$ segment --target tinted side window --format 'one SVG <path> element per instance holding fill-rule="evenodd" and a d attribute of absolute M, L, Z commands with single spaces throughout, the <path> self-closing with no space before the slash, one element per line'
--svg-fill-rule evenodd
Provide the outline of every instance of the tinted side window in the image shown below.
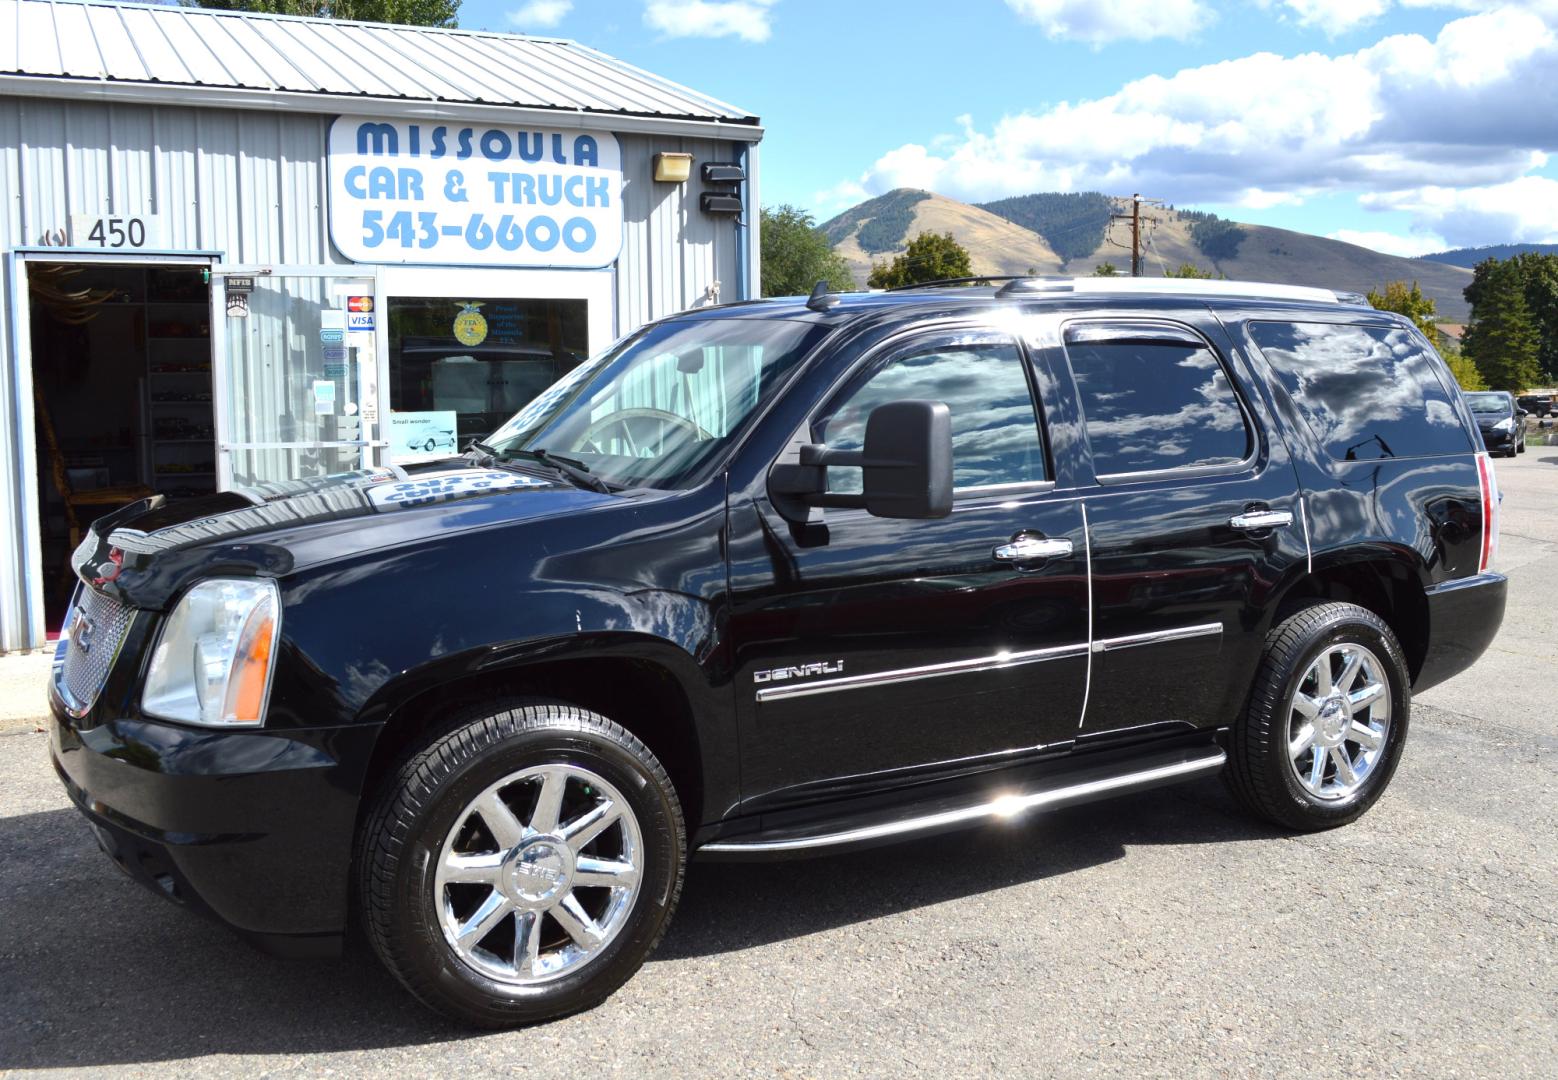
<path fill-rule="evenodd" d="M 1328 454 L 1337 460 L 1361 460 L 1465 451 L 1472 447 L 1431 360 L 1410 332 L 1402 328 L 1313 323 L 1250 323 L 1249 332 Z"/>
<path fill-rule="evenodd" d="M 985 337 L 951 336 L 914 343 L 872 370 L 865 380 L 846 390 L 817 426 L 816 437 L 834 449 L 853 450 L 862 448 L 867 417 L 876 406 L 905 398 L 946 402 L 951 412 L 955 488 L 963 488 L 1046 480 L 1048 476 L 1035 411 L 1022 356 L 1012 341 Z M 827 471 L 830 491 L 859 493 L 863 477 L 859 469 L 831 468 Z"/>
<path fill-rule="evenodd" d="M 1238 464 L 1248 456 L 1252 442 L 1241 407 L 1217 356 L 1202 343 L 1165 334 L 1162 339 L 1101 336 L 1084 328 L 1068 331 L 1066 349 L 1077 385 L 1096 474 L 1101 475 Z"/>

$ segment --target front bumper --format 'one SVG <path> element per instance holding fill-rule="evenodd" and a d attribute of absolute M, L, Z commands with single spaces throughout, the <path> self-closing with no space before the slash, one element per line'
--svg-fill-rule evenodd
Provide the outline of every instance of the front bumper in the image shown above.
<path fill-rule="evenodd" d="M 1482 429 L 1481 433 L 1486 449 L 1490 451 L 1507 451 L 1514 448 L 1516 444 L 1516 431 L 1501 431 L 1489 429 Z"/>
<path fill-rule="evenodd" d="M 211 731 L 144 718 L 71 718 L 55 694 L 50 755 L 73 801 L 89 820 L 101 846 L 122 869 L 155 892 L 215 918 L 278 952 L 327 954 L 338 949 L 347 918 L 351 856 L 360 791 L 378 728 L 372 725 L 290 731 Z"/>
<path fill-rule="evenodd" d="M 1413 692 L 1420 692 L 1440 683 L 1469 668 L 1486 650 L 1496 636 L 1502 622 L 1507 600 L 1507 578 L 1500 574 L 1488 572 L 1443 583 L 1427 588 L 1429 642 L 1422 666 L 1413 684 Z"/>

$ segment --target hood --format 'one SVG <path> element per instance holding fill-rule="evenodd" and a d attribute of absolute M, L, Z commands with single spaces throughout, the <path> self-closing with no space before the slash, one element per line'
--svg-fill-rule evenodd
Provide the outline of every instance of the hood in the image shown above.
<path fill-rule="evenodd" d="M 256 485 L 198 499 L 170 501 L 161 495 L 139 501 L 95 522 L 71 562 L 83 580 L 125 603 L 142 608 L 163 608 L 194 578 L 218 575 L 279 577 L 317 563 L 416 542 L 461 531 L 578 512 L 613 503 L 622 497 L 581 490 L 541 473 L 511 468 L 492 468 L 453 459 L 415 470 L 384 468 L 338 474 L 318 479 Z"/>
<path fill-rule="evenodd" d="M 1512 417 L 1513 413 L 1499 413 L 1495 414 L 1485 413 L 1475 413 L 1473 414 L 1480 429 L 1487 430 L 1499 423 Z"/>

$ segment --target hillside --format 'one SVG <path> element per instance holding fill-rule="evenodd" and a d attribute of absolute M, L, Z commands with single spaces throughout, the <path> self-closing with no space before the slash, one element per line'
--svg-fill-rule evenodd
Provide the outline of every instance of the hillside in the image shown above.
<path fill-rule="evenodd" d="M 949 232 L 968 249 L 976 274 L 1090 274 L 1101 262 L 1129 271 L 1129 226 L 1122 222 L 1108 223 L 1109 213 L 1129 211 L 1129 200 L 1112 200 L 1095 193 L 1029 195 L 974 206 L 928 192 L 899 189 L 864 202 L 823 224 L 823 230 L 863 284 L 873 261 L 889 260 L 922 231 Z M 1470 312 L 1461 292 L 1472 278 L 1469 269 L 1439 261 L 1392 256 L 1336 240 L 1272 227 L 1238 224 L 1201 213 L 1157 207 L 1144 234 L 1144 272 L 1155 277 L 1186 262 L 1222 273 L 1229 278 L 1316 286 L 1363 293 L 1393 280 L 1418 281 L 1445 321 L 1464 322 Z"/>
<path fill-rule="evenodd" d="M 873 261 L 887 261 L 906 250 L 908 241 L 922 232 L 951 233 L 969 251 L 974 272 L 993 275 L 1060 274 L 1064 263 L 1040 235 L 972 205 L 927 192 L 898 189 L 854 207 L 819 226 L 851 268 L 858 284 L 864 285 Z"/>
<path fill-rule="evenodd" d="M 1558 244 L 1504 244 L 1480 247 L 1456 249 L 1422 256 L 1421 260 L 1453 265 L 1470 269 L 1489 258 L 1504 260 L 1523 253 L 1558 254 Z"/>

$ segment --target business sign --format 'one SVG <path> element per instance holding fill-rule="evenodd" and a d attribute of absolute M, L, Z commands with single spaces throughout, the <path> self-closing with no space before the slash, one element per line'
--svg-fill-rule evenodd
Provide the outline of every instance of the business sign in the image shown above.
<path fill-rule="evenodd" d="M 419 123 L 342 115 L 331 124 L 328 154 L 329 221 L 333 243 L 347 257 L 357 262 L 479 266 L 599 268 L 611 264 L 621 249 L 623 225 L 621 153 L 612 134 L 547 128 Z"/>

